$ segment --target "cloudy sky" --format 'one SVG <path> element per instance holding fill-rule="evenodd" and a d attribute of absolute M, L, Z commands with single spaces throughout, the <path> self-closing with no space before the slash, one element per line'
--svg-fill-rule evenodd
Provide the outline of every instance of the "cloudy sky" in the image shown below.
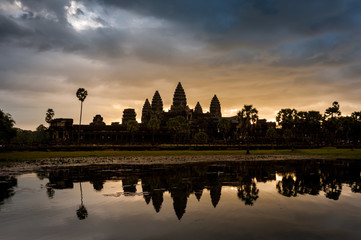
<path fill-rule="evenodd" d="M 1 0 L 0 5 L 0 109 L 12 115 L 18 128 L 33 129 L 40 124 L 44 124 L 45 113 L 48 108 L 54 108 L 55 117 L 72 118 L 77 122 L 79 117 L 80 103 L 74 94 L 79 87 L 85 88 L 89 94 L 84 103 L 84 123 L 90 123 L 94 115 L 101 114 L 107 124 L 121 120 L 123 108 L 135 108 L 139 120 L 145 98 L 151 99 L 156 89 L 160 92 L 165 108 L 169 108 L 176 85 L 180 81 L 185 89 L 189 107 L 193 108 L 198 100 L 204 109 L 208 111 L 211 98 L 216 93 L 221 103 L 223 116 L 232 116 L 245 104 L 253 104 L 259 111 L 260 118 L 273 119 L 281 108 L 295 108 L 299 110 L 317 110 L 322 113 L 335 100 L 339 101 L 344 116 L 361 110 L 361 1 L 355 0 L 140 0 Z"/>

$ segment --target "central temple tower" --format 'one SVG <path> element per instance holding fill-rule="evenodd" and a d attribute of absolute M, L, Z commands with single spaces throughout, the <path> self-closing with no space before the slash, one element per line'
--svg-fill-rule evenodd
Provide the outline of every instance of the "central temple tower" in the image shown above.
<path fill-rule="evenodd" d="M 157 90 L 154 95 L 152 100 L 152 104 L 151 106 L 153 113 L 154 113 L 158 115 L 162 113 L 163 111 L 163 102 L 159 93 L 158 90 Z"/>
<path fill-rule="evenodd" d="M 210 108 L 210 113 L 212 117 L 215 117 L 220 119 L 222 116 L 221 112 L 221 108 L 220 103 L 216 95 L 215 94 L 211 101 Z"/>
<path fill-rule="evenodd" d="M 190 108 L 187 105 L 187 101 L 186 97 L 185 92 L 180 82 L 179 82 L 175 90 L 173 98 L 173 103 L 170 110 L 172 111 L 176 111 L 187 110 Z"/>

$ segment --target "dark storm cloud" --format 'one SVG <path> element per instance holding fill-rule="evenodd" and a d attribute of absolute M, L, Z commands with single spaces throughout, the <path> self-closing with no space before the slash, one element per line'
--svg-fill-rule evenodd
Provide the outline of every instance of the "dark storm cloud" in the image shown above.
<path fill-rule="evenodd" d="M 22 0 L 18 2 L 21 2 L 23 7 L 22 8 L 27 12 L 36 13 L 45 12 L 52 15 L 56 17 L 57 21 L 64 23 L 66 23 L 67 22 L 65 12 L 65 6 L 69 5 L 70 0 L 58 0 L 54 1 L 44 0 Z"/>
<path fill-rule="evenodd" d="M 102 0 L 103 3 L 115 6 L 142 14 L 152 16 L 174 22 L 193 32 L 197 36 L 214 44 L 229 43 L 238 46 L 246 45 L 267 46 L 280 43 L 297 37 L 310 37 L 332 31 L 341 31 L 339 32 L 358 30 L 360 21 L 361 2 L 356 0 L 348 0 L 344 1 L 334 0 L 325 0 L 321 1 L 307 0 L 301 2 L 297 0 L 234 0 L 224 1 L 220 0 L 206 1 L 178 0 L 171 1 L 163 0 L 154 1 L 142 0 L 125 1 L 107 0 Z"/>
<path fill-rule="evenodd" d="M 30 34 L 30 32 L 26 29 L 23 28 L 17 24 L 11 19 L 5 16 L 0 15 L 0 42 L 7 41 L 12 41 L 13 38 L 16 38 L 23 37 Z"/>
<path fill-rule="evenodd" d="M 157 19 L 171 24 L 171 28 L 161 27 L 150 29 L 146 29 L 140 33 L 135 33 L 130 29 L 116 29 L 108 24 L 106 16 L 98 16 L 93 19 L 104 27 L 78 33 L 68 23 L 66 8 L 70 6 L 71 0 L 53 1 L 46 1 L 24 0 L 22 4 L 23 13 L 21 18 L 15 20 L 0 14 L 0 26 L 3 33 L 1 38 L 9 40 L 12 35 L 17 45 L 28 47 L 35 47 L 41 50 L 60 49 L 64 51 L 73 52 L 97 58 L 120 57 L 130 54 L 144 60 L 155 59 L 160 63 L 167 64 L 185 57 L 177 46 L 183 37 L 205 44 L 209 51 L 226 52 L 232 51 L 233 58 L 237 61 L 234 51 L 240 51 L 240 59 L 244 58 L 242 54 L 250 49 L 265 51 L 277 57 L 272 64 L 277 65 L 293 66 L 298 64 L 331 63 L 337 63 L 346 60 L 350 61 L 359 60 L 359 48 L 354 43 L 361 38 L 359 28 L 360 24 L 361 2 L 356 0 L 336 1 L 338 0 L 316 1 L 306 0 L 301 2 L 294 0 L 247 0 L 242 1 L 236 0 L 223 1 L 219 0 L 205 1 L 177 0 L 173 1 L 159 0 L 155 1 L 143 0 L 122 1 L 102 0 L 82 0 L 85 7 L 96 8 L 100 2 L 104 8 L 104 14 L 115 7 L 140 15 Z M 85 9 L 77 8 L 75 15 L 86 15 Z M 192 42 L 187 43 L 183 38 L 183 43 L 189 46 Z M 349 53 L 355 56 L 350 58 Z"/>
<path fill-rule="evenodd" d="M 136 34 L 128 29 L 122 30 L 111 28 L 103 16 L 98 16 L 94 20 L 103 25 L 102 29 L 98 29 L 77 33 L 69 24 L 65 7 L 70 6 L 71 0 L 50 1 L 22 0 L 23 16 L 15 21 L 2 13 L 0 17 L 1 37 L 8 39 L 12 36 L 17 36 L 16 43 L 21 46 L 36 47 L 40 50 L 60 49 L 66 51 L 77 51 L 81 54 L 93 54 L 92 56 L 104 55 L 110 57 L 124 56 L 127 49 L 147 61 L 149 54 L 161 54 L 160 58 L 168 58 L 167 54 L 163 54 L 161 49 L 166 43 L 167 53 L 178 55 L 179 51 L 172 38 L 166 38 L 168 34 L 180 39 L 183 34 L 206 44 L 210 50 L 219 51 L 229 51 L 241 48 L 251 48 L 258 50 L 269 51 L 279 57 L 276 64 L 289 63 L 289 56 L 297 58 L 309 54 L 317 55 L 317 44 L 322 45 L 320 51 L 327 50 L 322 46 L 329 46 L 332 41 L 339 41 L 331 46 L 335 49 L 341 49 L 352 41 L 360 40 L 359 28 L 360 24 L 361 2 L 356 0 L 348 0 L 342 1 L 334 0 L 314 1 L 308 0 L 300 2 L 295 0 L 232 0 L 226 1 L 218 0 L 204 1 L 176 0 L 172 1 L 162 0 L 151 1 L 147 0 L 118 1 L 112 0 L 83 0 L 84 6 L 95 7 L 100 3 L 104 6 L 105 12 L 111 9 L 115 6 L 119 8 L 133 13 L 166 21 L 172 24 L 172 29 L 159 28 L 140 34 Z M 78 8 L 75 15 L 85 15 L 84 9 Z M 313 61 L 322 62 L 327 56 L 313 58 Z M 300 55 L 300 50 L 293 52 L 296 48 L 306 50 Z M 164 41 L 157 39 L 155 35 L 161 35 Z M 346 49 L 346 55 L 355 49 Z M 338 39 L 332 39 L 336 34 Z"/>
<path fill-rule="evenodd" d="M 303 41 L 296 41 L 284 44 L 270 51 L 273 55 L 278 56 L 277 60 L 273 61 L 272 66 L 289 66 L 293 67 L 298 66 L 298 67 L 319 64 L 334 66 L 350 63 L 360 60 L 361 54 L 361 46 L 357 42 L 361 41 L 361 35 L 358 33 L 335 33 L 337 32 L 320 35 Z"/>
<path fill-rule="evenodd" d="M 22 4 L 22 11 L 20 16 L 6 16 L 7 12 L 0 12 L 0 16 L 1 38 L 5 37 L 8 44 L 21 47 L 34 48 L 43 51 L 59 48 L 65 50 L 77 49 L 82 44 L 81 42 L 69 27 L 64 17 L 64 8 L 66 1 L 32 1 L 26 0 L 21 2 Z M 6 28 L 11 28 L 11 31 L 6 32 Z M 10 33 L 12 38 L 9 37 Z"/>
<path fill-rule="evenodd" d="M 109 36 L 111 31 L 106 32 L 94 31 L 84 32 L 80 34 L 74 30 L 68 21 L 66 15 L 66 7 L 70 6 L 70 0 L 58 1 L 47 1 L 21 0 L 22 11 L 21 16 L 6 16 L 6 12 L 0 12 L 0 28 L 1 34 L 0 40 L 5 41 L 13 46 L 29 48 L 34 48 L 40 51 L 60 50 L 66 52 L 77 52 L 81 54 L 89 54 L 103 52 L 113 54 L 117 49 L 109 43 L 119 41 L 119 36 Z M 75 15 L 80 15 L 85 14 L 78 8 Z M 108 47 L 112 47 L 112 50 L 106 51 Z M 99 17 L 97 21 L 104 21 Z M 108 39 L 106 44 L 104 39 Z M 103 50 L 98 51 L 99 47 Z M 103 40 L 99 37 L 102 36 Z"/>
<path fill-rule="evenodd" d="M 0 41 L 5 42 L 13 46 L 29 48 L 34 48 L 40 51 L 62 51 L 76 54 L 104 61 L 111 61 L 114 59 L 123 57 L 134 56 L 147 61 L 163 63 L 169 63 L 176 60 L 177 58 L 181 58 L 182 54 L 174 40 L 182 37 L 183 33 L 178 33 L 163 26 L 147 26 L 148 22 L 143 24 L 145 26 L 140 30 L 135 30 L 126 25 L 133 20 L 122 21 L 125 19 L 110 19 L 116 22 L 116 26 L 111 26 L 107 20 L 107 15 L 112 9 L 106 7 L 99 13 L 104 15 L 91 16 L 92 13 L 78 7 L 74 13 L 67 12 L 73 1 L 68 0 L 54 1 L 22 0 L 24 1 L 17 1 L 21 3 L 21 14 L 18 16 L 12 16 L 5 11 L 0 12 Z M 74 18 L 75 23 L 77 23 L 78 18 L 85 17 L 92 21 L 101 25 L 101 27 L 92 28 L 88 28 L 81 31 L 77 31 L 69 20 L 69 14 Z M 92 11 L 100 7 L 91 2 L 85 1 L 84 8 L 88 7 Z M 179 42 L 182 40 L 175 40 Z"/>
<path fill-rule="evenodd" d="M 69 116 L 68 109 L 73 109 L 73 89 L 84 86 L 91 93 L 87 103 L 92 106 L 89 117 L 90 121 L 93 114 L 101 113 L 105 117 L 114 115 L 112 108 L 135 107 L 139 117 L 145 97 L 151 98 L 156 88 L 160 91 L 166 106 L 170 105 L 176 82 L 181 81 L 187 92 L 190 106 L 201 100 L 202 107 L 207 108 L 212 94 L 217 93 L 225 111 L 241 107 L 245 103 L 254 104 L 272 114 L 281 107 L 299 107 L 304 103 L 308 106 L 327 106 L 335 99 L 348 101 L 350 105 L 361 101 L 358 80 L 360 75 L 361 45 L 361 0 L 208 0 L 75 0 L 7 0 L 0 2 L 0 99 L 6 110 L 25 121 L 27 113 L 21 105 L 45 110 L 50 107 L 64 110 L 63 116 Z M 51 100 L 46 101 L 48 94 L 52 96 Z"/>

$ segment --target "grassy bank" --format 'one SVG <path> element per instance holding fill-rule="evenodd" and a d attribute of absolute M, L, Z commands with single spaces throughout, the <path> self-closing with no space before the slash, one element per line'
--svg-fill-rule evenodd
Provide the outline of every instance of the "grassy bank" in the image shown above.
<path fill-rule="evenodd" d="M 51 158 L 87 157 L 126 157 L 149 156 L 167 156 L 212 155 L 244 155 L 246 154 L 245 150 L 214 150 L 210 151 L 182 150 L 176 150 L 172 151 L 64 151 L 44 152 L 40 151 L 22 152 L 18 151 L 12 152 L 4 152 L 0 153 L 0 162 L 12 162 L 33 161 Z M 322 149 L 298 149 L 293 151 L 289 150 L 255 150 L 251 151 L 251 155 L 293 155 L 316 156 L 333 159 L 339 158 L 348 159 L 361 159 L 361 149 L 353 149 L 320 148 Z"/>

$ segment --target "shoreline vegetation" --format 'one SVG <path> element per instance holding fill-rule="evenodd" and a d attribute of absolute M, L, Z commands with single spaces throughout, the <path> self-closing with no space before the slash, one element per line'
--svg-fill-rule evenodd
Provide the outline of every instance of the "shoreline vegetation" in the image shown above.
<path fill-rule="evenodd" d="M 0 152 L 0 161 L 1 165 L 5 165 L 13 163 L 32 163 L 36 164 L 45 161 L 49 163 L 53 160 L 57 162 L 66 159 L 70 161 L 75 158 L 79 162 L 92 164 L 97 163 L 97 157 L 100 163 L 105 160 L 106 164 L 110 159 L 112 163 L 117 160 L 123 163 L 137 163 L 137 160 L 145 164 L 149 161 L 156 159 L 158 163 L 172 163 L 172 159 L 176 158 L 193 157 L 194 160 L 204 161 L 204 156 L 209 156 L 207 161 L 240 160 L 271 160 L 304 159 L 361 159 L 361 149 L 317 148 L 319 149 L 271 150 L 252 150 L 250 154 L 246 154 L 246 150 L 164 150 L 142 151 L 118 151 L 110 150 L 88 151 L 22 151 Z M 164 161 L 158 161 L 162 158 Z"/>

